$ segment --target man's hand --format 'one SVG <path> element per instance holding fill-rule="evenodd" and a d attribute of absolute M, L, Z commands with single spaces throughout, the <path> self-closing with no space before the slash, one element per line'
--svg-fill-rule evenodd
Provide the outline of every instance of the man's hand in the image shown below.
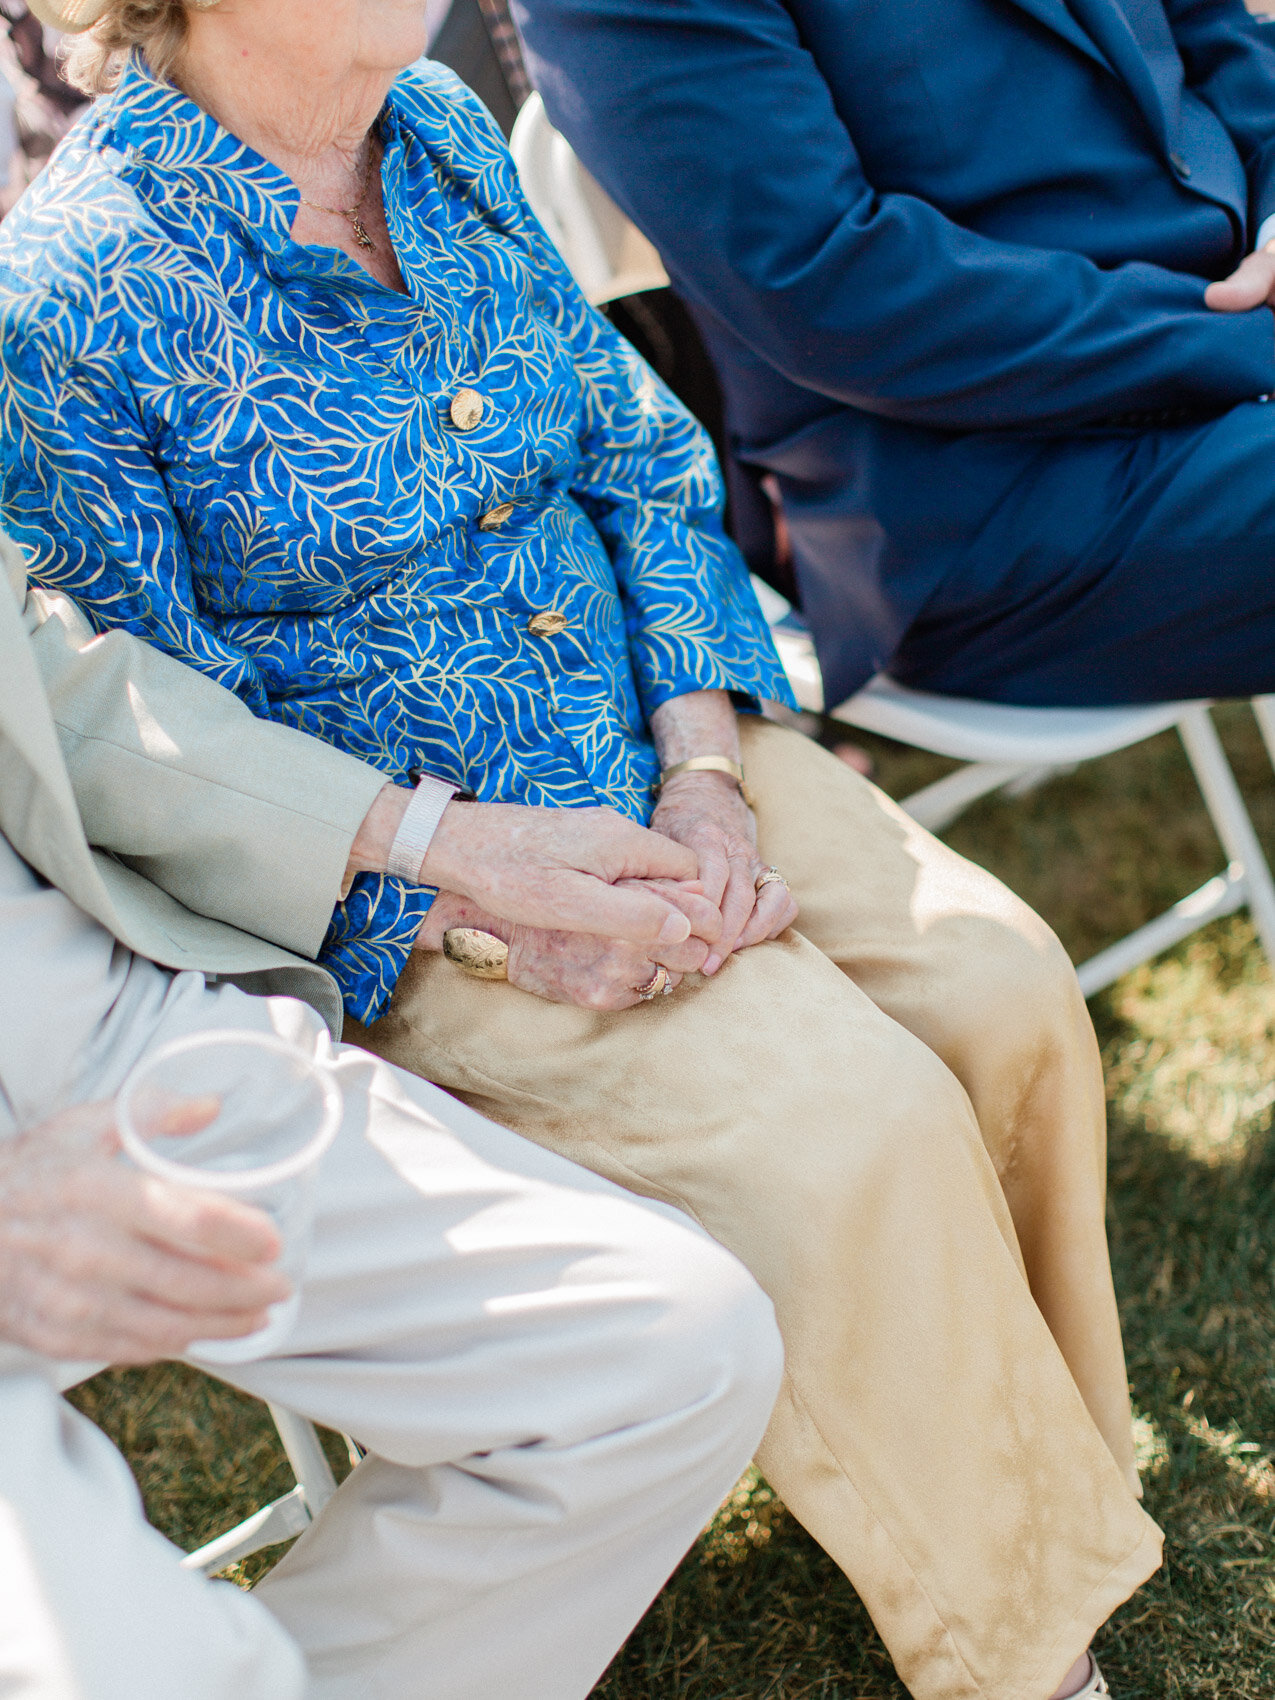
<path fill-rule="evenodd" d="M 656 952 L 677 946 L 695 934 L 710 940 L 717 932 L 716 906 L 707 900 L 698 883 L 695 855 L 609 808 L 559 809 L 471 803 L 451 805 L 445 812 L 422 866 L 422 881 L 468 897 L 491 914 L 525 927 L 546 931 L 576 932 L 629 943 Z"/>
<path fill-rule="evenodd" d="M 1244 312 L 1263 305 L 1275 307 L 1275 240 L 1245 257 L 1230 277 L 1208 285 L 1204 297 L 1207 307 L 1220 312 Z"/>
<path fill-rule="evenodd" d="M 766 866 L 757 855 L 755 820 L 732 778 L 707 771 L 677 776 L 664 787 L 651 822 L 653 831 L 664 834 L 695 853 L 703 894 L 717 905 L 721 916 L 720 935 L 700 968 L 705 975 L 713 975 L 731 953 L 776 936 L 794 923 L 799 910 L 786 885 L 771 881 L 758 892 L 755 882 Z"/>
<path fill-rule="evenodd" d="M 420 869 L 419 882 L 468 898 L 488 913 L 515 924 L 543 930 L 586 933 L 656 949 L 679 944 L 695 933 L 707 939 L 716 935 L 717 914 L 698 886 L 696 858 L 692 853 L 606 807 L 568 809 L 454 802 L 445 809 Z M 365 821 L 352 851 L 350 869 L 384 870 L 388 850 L 411 792 L 386 786 Z"/>
<path fill-rule="evenodd" d="M 272 1266 L 282 1248 L 272 1222 L 260 1211 L 212 1192 L 182 1188 L 133 1171 L 115 1159 L 118 1143 L 110 1105 L 94 1105 L 68 1111 L 10 1141 L 0 1141 L 0 1339 L 52 1358 L 138 1364 L 180 1355 L 195 1339 L 244 1337 L 265 1325 L 267 1306 L 289 1297 L 290 1283 Z"/>
<path fill-rule="evenodd" d="M 474 927 L 495 935 L 509 945 L 508 978 L 512 985 L 546 999 L 601 1011 L 629 1009 L 641 1001 L 637 992 L 650 982 L 657 965 L 667 968 L 671 985 L 677 986 L 683 973 L 701 968 L 711 944 L 695 934 L 676 944 L 642 944 L 580 932 L 533 928 L 513 924 L 487 912 L 459 894 L 440 892 L 417 936 L 416 948 L 441 951 L 444 932 L 453 927 Z M 711 938 L 716 938 L 720 921 L 715 907 L 705 905 Z"/>

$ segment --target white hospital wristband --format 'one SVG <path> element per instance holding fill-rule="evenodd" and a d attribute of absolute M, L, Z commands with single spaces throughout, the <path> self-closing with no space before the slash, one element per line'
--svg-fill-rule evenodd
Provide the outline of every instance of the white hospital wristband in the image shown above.
<path fill-rule="evenodd" d="M 388 854 L 386 868 L 387 874 L 418 884 L 422 863 L 445 809 L 461 787 L 430 775 L 423 775 L 404 814 Z"/>

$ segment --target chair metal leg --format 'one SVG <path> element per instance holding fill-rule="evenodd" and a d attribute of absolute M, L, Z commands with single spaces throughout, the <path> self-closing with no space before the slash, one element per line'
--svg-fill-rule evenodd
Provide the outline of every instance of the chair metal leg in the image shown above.
<path fill-rule="evenodd" d="M 1217 876 L 1155 919 L 1087 960 L 1077 968 L 1077 977 L 1085 997 L 1089 998 L 1153 957 L 1168 949 L 1213 920 L 1235 912 L 1247 903 L 1247 884 L 1243 872 L 1235 863 L 1223 874 Z"/>
<path fill-rule="evenodd" d="M 1087 998 L 1211 921 L 1248 905 L 1269 962 L 1275 967 L 1275 884 L 1207 707 L 1201 704 L 1188 709 L 1177 726 L 1210 817 L 1229 858 L 1228 869 L 1151 922 L 1082 964 L 1076 973 Z"/>
<path fill-rule="evenodd" d="M 283 1407 L 272 1404 L 267 1405 L 298 1483 L 292 1490 L 182 1559 L 182 1567 L 210 1575 L 264 1548 L 300 1534 L 319 1513 L 336 1490 L 336 1483 L 314 1426 L 308 1420 Z M 355 1444 L 347 1438 L 352 1464 L 356 1463 Z"/>
<path fill-rule="evenodd" d="M 1275 696 L 1263 695 L 1252 699 L 1251 705 L 1271 760 L 1275 765 Z"/>
<path fill-rule="evenodd" d="M 1045 765 L 1030 769 L 1004 787 L 1006 796 L 1016 799 L 1030 796 L 1054 778 L 1064 777 L 1076 771 L 1079 763 L 1069 762 L 1055 765 Z"/>
<path fill-rule="evenodd" d="M 266 1547 L 300 1534 L 312 1522 L 302 1486 L 298 1485 L 279 1499 L 267 1505 L 225 1533 L 185 1556 L 180 1567 L 210 1575 Z"/>
<path fill-rule="evenodd" d="M 1180 734 L 1218 835 L 1232 863 L 1238 863 L 1244 878 L 1249 908 L 1269 963 L 1275 968 L 1275 883 L 1207 707 L 1198 704 L 1187 711 L 1179 724 Z"/>
<path fill-rule="evenodd" d="M 268 1408 L 312 1517 L 316 1517 L 336 1491 L 336 1482 L 313 1424 L 284 1407 L 269 1403 Z"/>

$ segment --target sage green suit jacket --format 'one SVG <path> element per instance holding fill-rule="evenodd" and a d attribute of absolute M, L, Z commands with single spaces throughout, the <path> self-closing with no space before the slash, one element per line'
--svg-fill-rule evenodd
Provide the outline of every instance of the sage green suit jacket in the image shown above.
<path fill-rule="evenodd" d="M 257 993 L 287 993 L 310 1001 L 339 1036 L 342 1006 L 334 980 L 313 962 L 332 916 L 355 832 L 386 778 L 374 769 L 309 736 L 255 717 L 232 693 L 124 632 L 96 636 L 70 600 L 28 587 L 20 551 L 0 535 L 0 671 L 0 829 L 23 858 L 132 950 L 170 968 L 199 970 Z"/>

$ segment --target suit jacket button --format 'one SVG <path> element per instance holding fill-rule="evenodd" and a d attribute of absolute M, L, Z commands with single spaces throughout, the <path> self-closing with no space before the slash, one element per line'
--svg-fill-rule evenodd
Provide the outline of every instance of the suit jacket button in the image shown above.
<path fill-rule="evenodd" d="M 477 522 L 479 529 L 485 532 L 491 532 L 500 529 L 514 512 L 514 504 L 507 502 L 498 504 L 480 515 Z"/>
<path fill-rule="evenodd" d="M 481 421 L 485 411 L 485 403 L 483 397 L 476 391 L 470 388 L 462 388 L 452 398 L 449 407 L 449 412 L 452 423 L 460 431 L 467 432 L 476 428 Z"/>
<path fill-rule="evenodd" d="M 1170 162 L 1176 174 L 1184 180 L 1189 178 L 1192 174 L 1191 167 L 1181 152 L 1175 151 L 1170 154 Z"/>
<path fill-rule="evenodd" d="M 546 610 L 535 613 L 528 621 L 527 630 L 531 635 L 539 637 L 550 637 L 555 636 L 564 630 L 568 624 L 568 618 L 558 610 Z"/>

